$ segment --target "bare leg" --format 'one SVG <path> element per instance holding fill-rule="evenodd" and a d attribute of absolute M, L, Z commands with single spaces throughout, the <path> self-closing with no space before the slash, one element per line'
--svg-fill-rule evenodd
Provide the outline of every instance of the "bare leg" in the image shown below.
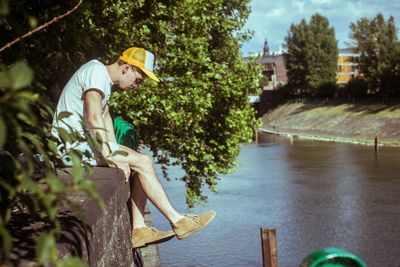
<path fill-rule="evenodd" d="M 138 180 L 145 195 L 156 207 L 170 222 L 170 223 L 174 223 L 184 217 L 176 211 L 172 206 L 168 198 L 164 189 L 158 179 L 154 170 L 153 165 L 151 158 L 146 155 L 139 153 L 124 146 L 120 146 L 120 150 L 127 152 L 129 156 L 115 155 L 115 160 L 128 163 L 132 169 L 139 173 Z M 136 207 L 140 210 L 139 206 L 138 206 L 142 198 L 139 197 L 139 202 L 136 202 Z M 136 191 L 138 189 L 132 188 Z"/>
<path fill-rule="evenodd" d="M 139 175 L 138 173 L 134 173 L 131 177 L 130 186 L 131 184 L 131 194 L 130 199 L 131 209 L 131 213 L 132 229 L 136 229 L 138 228 L 145 227 L 144 215 L 147 198 L 143 190 L 138 177 Z"/>

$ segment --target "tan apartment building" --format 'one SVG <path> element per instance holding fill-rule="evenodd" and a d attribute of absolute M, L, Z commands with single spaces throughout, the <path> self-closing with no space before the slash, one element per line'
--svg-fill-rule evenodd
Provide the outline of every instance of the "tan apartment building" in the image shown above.
<path fill-rule="evenodd" d="M 338 61 L 337 68 L 337 74 L 336 79 L 338 84 L 345 84 L 349 82 L 350 80 L 360 76 L 361 74 L 359 66 L 359 59 L 360 55 L 357 53 L 355 53 L 353 48 L 346 48 L 342 49 L 339 49 Z"/>

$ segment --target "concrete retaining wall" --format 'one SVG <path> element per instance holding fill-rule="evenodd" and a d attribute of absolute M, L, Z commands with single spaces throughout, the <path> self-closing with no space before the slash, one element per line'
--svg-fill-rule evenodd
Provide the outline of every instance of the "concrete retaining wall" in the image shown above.
<path fill-rule="evenodd" d="M 106 267 L 113 266 L 155 266 L 159 265 L 157 246 L 152 246 L 141 251 L 132 250 L 130 238 L 131 232 L 131 225 L 129 213 L 127 206 L 130 193 L 129 184 L 125 183 L 123 172 L 117 169 L 109 168 L 95 167 L 93 175 L 84 177 L 93 181 L 100 195 L 104 200 L 106 209 L 102 211 L 95 202 L 85 195 L 76 193 L 70 196 L 81 208 L 86 220 L 82 221 L 71 209 L 65 206 L 60 213 L 60 218 L 62 225 L 62 236 L 56 241 L 60 257 L 71 255 L 80 257 L 86 261 L 92 266 Z M 12 259 L 15 266 L 34 266 L 35 242 L 40 232 L 50 226 L 40 221 L 35 221 L 23 214 L 18 214 L 12 221 L 11 226 L 15 239 Z M 58 172 L 59 177 L 67 182 L 70 178 L 69 169 Z M 148 211 L 145 219 L 151 224 Z M 148 255 L 147 260 L 151 264 L 146 264 L 146 259 L 143 254 Z"/>

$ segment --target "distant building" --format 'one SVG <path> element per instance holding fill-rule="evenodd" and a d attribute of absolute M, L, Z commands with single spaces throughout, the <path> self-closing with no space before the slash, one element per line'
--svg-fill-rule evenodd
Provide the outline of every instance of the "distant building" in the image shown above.
<path fill-rule="evenodd" d="M 260 65 L 262 69 L 262 73 L 268 81 L 268 85 L 264 86 L 263 90 L 273 90 L 277 89 L 279 85 L 283 85 L 287 83 L 288 79 L 287 76 L 287 72 L 285 64 L 285 60 L 282 52 L 276 53 L 270 53 L 268 43 L 266 39 L 265 39 L 262 57 L 255 62 Z"/>
<path fill-rule="evenodd" d="M 338 61 L 337 68 L 337 74 L 336 78 L 338 84 L 345 84 L 349 82 L 350 80 L 355 78 L 361 76 L 361 74 L 359 66 L 359 60 L 360 54 L 354 52 L 354 48 L 347 48 L 343 49 L 339 49 Z"/>
<path fill-rule="evenodd" d="M 284 85 L 288 82 L 287 71 L 285 63 L 285 59 L 282 51 L 270 53 L 269 48 L 268 41 L 265 39 L 262 56 L 255 62 L 262 67 L 262 73 L 268 82 L 268 85 L 264 86 L 263 90 L 274 90 L 278 88 L 282 85 Z M 354 48 L 345 48 L 343 49 L 339 49 L 336 80 L 338 84 L 344 84 L 348 83 L 351 79 L 362 76 L 359 66 L 359 59 L 360 55 L 354 52 Z"/>

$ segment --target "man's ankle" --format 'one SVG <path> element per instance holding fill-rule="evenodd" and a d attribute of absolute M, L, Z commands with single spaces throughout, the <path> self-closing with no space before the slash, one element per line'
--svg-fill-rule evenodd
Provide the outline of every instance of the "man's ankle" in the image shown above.
<path fill-rule="evenodd" d="M 185 217 L 183 215 L 178 213 L 177 215 L 172 218 L 171 217 L 170 224 L 174 224 L 183 218 Z"/>
<path fill-rule="evenodd" d="M 143 228 L 148 226 L 144 225 L 146 224 L 141 224 L 139 225 L 133 225 L 132 230 Z"/>

